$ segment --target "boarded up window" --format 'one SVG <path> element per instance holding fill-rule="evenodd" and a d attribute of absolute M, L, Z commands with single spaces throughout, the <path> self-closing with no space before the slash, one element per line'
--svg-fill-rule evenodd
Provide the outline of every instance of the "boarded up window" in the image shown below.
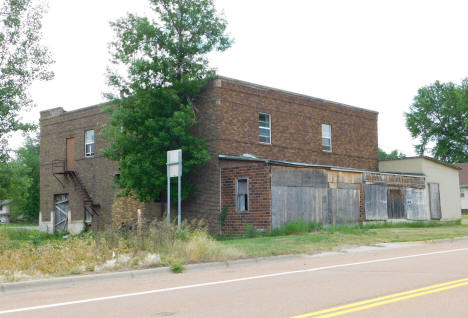
<path fill-rule="evenodd" d="M 243 178 L 241 179 L 237 179 L 237 211 L 241 212 L 246 211 L 248 211 L 249 200 L 248 189 L 248 180 L 247 178 Z"/>

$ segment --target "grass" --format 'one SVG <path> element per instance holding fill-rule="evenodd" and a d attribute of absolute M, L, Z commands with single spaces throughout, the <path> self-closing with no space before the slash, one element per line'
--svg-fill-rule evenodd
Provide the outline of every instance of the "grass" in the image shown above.
<path fill-rule="evenodd" d="M 153 223 L 141 229 L 130 226 L 124 230 L 110 229 L 97 233 L 86 233 L 78 235 L 52 235 L 33 230 L 27 230 L 0 226 L 0 282 L 7 282 L 48 277 L 128 269 L 169 266 L 174 273 L 183 272 L 185 264 L 229 260 L 250 257 L 305 253 L 309 254 L 338 249 L 349 246 L 370 245 L 386 242 L 423 241 L 464 236 L 468 236 L 468 226 L 457 222 L 374 223 L 361 226 L 352 225 L 324 226 L 315 223 L 293 222 L 269 232 L 260 232 L 251 227 L 247 227 L 244 237 L 231 238 L 227 237 L 212 238 L 202 224 L 186 224 L 180 229 L 163 221 Z"/>
<path fill-rule="evenodd" d="M 35 223 L 31 222 L 21 222 L 17 223 L 8 223 L 0 224 L 0 228 L 9 227 L 16 227 L 33 226 L 38 226 L 38 224 L 36 221 Z"/>
<path fill-rule="evenodd" d="M 312 254 L 324 251 L 336 250 L 341 247 L 357 246 L 362 245 L 373 245 L 386 242 L 429 241 L 438 239 L 468 236 L 468 226 L 455 222 L 434 222 L 390 223 L 370 224 L 362 226 L 356 226 L 346 225 L 342 226 L 320 227 L 314 231 L 285 236 L 273 236 L 272 234 L 256 237 L 247 237 L 235 239 L 222 240 L 221 243 L 227 247 L 234 248 L 240 251 L 248 257 L 261 256 L 267 256 L 287 254 L 299 254 L 301 253 Z"/>
<path fill-rule="evenodd" d="M 185 224 L 180 231 L 175 225 L 169 225 L 165 222 L 155 222 L 139 230 L 121 230 L 111 229 L 98 233 L 87 233 L 73 236 L 51 235 L 44 233 L 6 227 L 0 228 L 0 282 L 8 282 L 57 276 L 80 274 L 88 272 L 98 272 L 160 266 L 170 266 L 175 273 L 184 270 L 184 264 L 225 260 L 244 257 L 241 252 L 224 246 L 218 242 L 208 234 L 206 228 L 201 224 Z"/>

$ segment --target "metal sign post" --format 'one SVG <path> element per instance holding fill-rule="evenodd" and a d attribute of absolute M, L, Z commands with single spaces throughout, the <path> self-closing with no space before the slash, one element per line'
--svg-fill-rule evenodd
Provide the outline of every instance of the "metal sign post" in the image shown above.
<path fill-rule="evenodd" d="M 182 165 L 182 149 L 167 151 L 167 213 L 168 223 L 171 224 L 170 211 L 170 183 L 171 177 L 178 177 L 178 226 L 180 229 L 181 223 L 181 187 Z"/>

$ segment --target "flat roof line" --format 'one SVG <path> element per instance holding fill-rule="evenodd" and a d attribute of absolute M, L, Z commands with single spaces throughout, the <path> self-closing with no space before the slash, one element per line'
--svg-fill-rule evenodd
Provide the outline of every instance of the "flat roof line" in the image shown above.
<path fill-rule="evenodd" d="M 327 103 L 333 104 L 342 107 L 349 108 L 357 110 L 377 114 L 379 113 L 376 111 L 363 108 L 342 103 L 328 100 L 307 95 L 280 89 L 262 85 L 254 83 L 236 79 L 220 75 L 217 75 L 216 78 L 227 81 L 240 84 L 240 85 L 249 86 L 258 89 L 265 90 L 269 90 L 276 91 L 281 93 L 295 96 L 311 100 Z"/>
<path fill-rule="evenodd" d="M 382 174 L 387 175 L 394 175 L 412 177 L 425 177 L 425 174 L 413 173 L 415 174 L 409 173 L 387 172 L 374 171 L 361 169 L 350 168 L 335 166 L 315 164 L 311 164 L 298 162 L 294 162 L 278 160 L 268 159 L 256 158 L 241 156 L 225 155 L 221 154 L 217 157 L 220 159 L 250 161 L 262 162 L 286 166 L 307 167 L 322 168 L 339 171 L 355 172 L 368 173 Z"/>

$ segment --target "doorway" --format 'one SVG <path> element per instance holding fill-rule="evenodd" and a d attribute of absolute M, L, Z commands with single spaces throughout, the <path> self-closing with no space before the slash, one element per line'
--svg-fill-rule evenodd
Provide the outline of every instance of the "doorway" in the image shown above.
<path fill-rule="evenodd" d="M 388 189 L 387 198 L 387 208 L 388 218 L 391 219 L 402 219 L 406 218 L 406 216 L 404 204 L 404 197 L 403 193 L 401 189 Z"/>
<path fill-rule="evenodd" d="M 68 194 L 58 194 L 60 195 L 55 195 L 54 200 L 54 232 L 65 232 L 68 228 L 68 221 L 69 201 Z"/>
<path fill-rule="evenodd" d="M 66 170 L 69 171 L 74 171 L 75 169 L 75 138 L 73 137 L 66 139 Z"/>

